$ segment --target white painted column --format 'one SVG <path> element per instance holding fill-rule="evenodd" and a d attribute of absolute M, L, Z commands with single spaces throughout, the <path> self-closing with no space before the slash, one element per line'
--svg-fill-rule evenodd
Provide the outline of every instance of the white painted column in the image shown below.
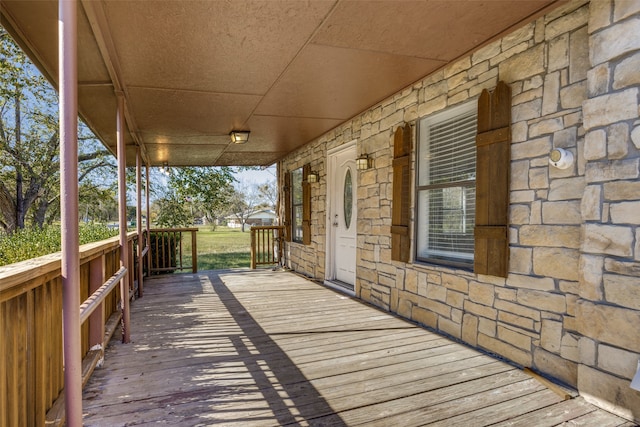
<path fill-rule="evenodd" d="M 59 97 L 60 168 L 61 230 L 62 246 L 61 271 L 63 290 L 63 323 L 64 385 L 66 420 L 69 427 L 82 426 L 82 371 L 80 321 L 79 307 L 80 303 L 80 272 L 78 222 L 78 158 L 77 127 L 78 123 L 77 88 L 77 0 L 59 0 L 58 12 Z"/>

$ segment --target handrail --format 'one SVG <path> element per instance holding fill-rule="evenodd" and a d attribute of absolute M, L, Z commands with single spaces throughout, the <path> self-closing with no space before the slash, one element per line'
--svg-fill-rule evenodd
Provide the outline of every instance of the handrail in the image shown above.
<path fill-rule="evenodd" d="M 0 292 L 7 291 L 13 288 L 17 288 L 22 294 L 28 290 L 23 287 L 25 282 L 30 282 L 46 274 L 53 274 L 60 269 L 60 264 L 61 252 L 54 253 L 3 266 L 0 267 Z M 85 244 L 79 247 L 80 262 L 83 264 L 101 256 L 108 251 L 115 250 L 119 245 L 118 236 L 101 241 Z M 128 233 L 128 239 L 135 238 L 135 233 Z"/>
<path fill-rule="evenodd" d="M 113 289 L 124 277 L 127 272 L 127 268 L 123 266 L 89 297 L 85 301 L 84 303 L 80 305 L 80 324 L 84 323 L 89 317 L 95 309 L 99 307 L 102 302 Z"/>

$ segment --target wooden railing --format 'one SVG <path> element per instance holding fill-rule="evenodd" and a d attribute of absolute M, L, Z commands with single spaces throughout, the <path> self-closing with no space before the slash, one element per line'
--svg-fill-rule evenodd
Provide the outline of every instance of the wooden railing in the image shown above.
<path fill-rule="evenodd" d="M 151 274 L 158 274 L 177 271 L 188 270 L 190 269 L 193 273 L 197 273 L 197 243 L 196 238 L 197 228 L 158 228 L 150 230 L 149 243 L 151 255 L 150 256 L 150 264 L 148 268 Z M 190 248 L 191 252 L 191 265 L 184 265 L 185 258 L 184 252 Z M 183 236 L 190 233 L 190 242 L 185 242 Z"/>
<path fill-rule="evenodd" d="M 283 263 L 283 246 L 284 226 L 253 226 L 251 229 L 251 268 L 256 269 L 258 265 L 277 265 Z"/>
<path fill-rule="evenodd" d="M 61 253 L 49 255 L 0 267 L 0 427 L 19 426 L 62 425 L 64 421 L 64 386 Z M 121 267 L 119 237 L 80 246 L 80 293 L 81 347 L 83 385 L 87 381 L 100 359 L 104 358 L 104 349 L 122 319 L 120 289 L 117 285 L 122 279 L 126 280 L 131 298 L 135 298 L 142 289 L 142 275 L 162 271 L 190 269 L 197 273 L 196 228 L 190 229 L 154 229 L 158 247 L 150 246 L 152 238 L 143 233 L 142 257 L 136 255 L 138 234 L 132 232 L 127 235 L 128 255 L 128 268 Z M 164 247 L 163 242 L 174 249 L 174 254 L 170 256 L 165 252 L 165 259 L 173 258 L 175 266 L 157 264 L 155 269 L 151 267 L 153 257 L 158 261 L 163 257 L 154 252 Z M 192 266 L 185 266 L 183 252 L 191 248 Z M 191 234 L 191 242 L 182 240 L 185 233 Z"/>
<path fill-rule="evenodd" d="M 22 262 L 0 267 L 0 427 L 13 426 L 52 425 L 61 424 L 64 419 L 63 387 L 62 286 L 60 252 Z M 104 348 L 120 322 L 120 287 L 115 285 L 126 272 L 120 265 L 120 240 L 116 237 L 104 241 L 83 245 L 80 249 L 80 300 L 84 303 L 81 309 L 81 353 L 83 361 L 83 383 L 87 380 L 97 363 L 104 355 Z M 134 294 L 134 281 L 139 280 L 131 268 L 132 274 L 127 274 L 130 292 Z M 128 244 L 131 251 L 136 237 L 135 233 L 129 233 Z"/>

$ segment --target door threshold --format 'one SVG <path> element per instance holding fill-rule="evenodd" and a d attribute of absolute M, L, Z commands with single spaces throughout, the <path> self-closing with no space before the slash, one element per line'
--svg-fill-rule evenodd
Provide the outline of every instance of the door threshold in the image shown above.
<path fill-rule="evenodd" d="M 325 280 L 324 285 L 353 297 L 355 297 L 355 293 L 354 286 L 344 282 L 337 280 Z"/>

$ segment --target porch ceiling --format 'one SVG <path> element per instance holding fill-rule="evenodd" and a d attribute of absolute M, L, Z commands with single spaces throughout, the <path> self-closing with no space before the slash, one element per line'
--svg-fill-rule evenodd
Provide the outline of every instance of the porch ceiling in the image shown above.
<path fill-rule="evenodd" d="M 79 108 L 82 117 L 111 151 L 115 152 L 116 137 L 115 124 L 116 92 L 123 92 L 126 104 L 128 163 L 134 165 L 134 145 L 140 145 L 149 164 L 158 166 L 167 161 L 171 166 L 268 165 L 378 102 L 494 38 L 529 21 L 558 4 L 558 0 L 482 1 L 426 0 L 422 1 L 282 0 L 126 1 L 80 0 L 78 7 L 78 48 Z M 0 7 L 2 23 L 51 82 L 57 83 L 57 0 L 1 0 Z M 233 129 L 251 130 L 250 141 L 244 145 L 231 144 L 228 134 Z"/>

